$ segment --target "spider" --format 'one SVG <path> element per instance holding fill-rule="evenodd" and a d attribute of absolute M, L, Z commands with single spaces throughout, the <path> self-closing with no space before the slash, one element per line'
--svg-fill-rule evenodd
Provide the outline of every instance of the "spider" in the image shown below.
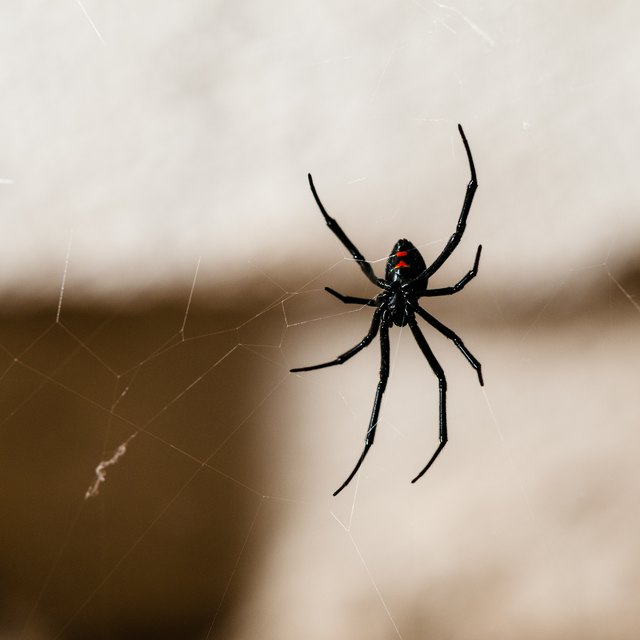
<path fill-rule="evenodd" d="M 384 279 L 376 277 L 371 265 L 360 252 L 335 220 L 328 215 L 316 191 L 311 174 L 308 178 L 312 194 L 328 226 L 350 253 L 368 279 L 383 291 L 371 299 L 344 295 L 328 287 L 326 291 L 344 303 L 370 306 L 375 308 L 369 331 L 358 344 L 331 361 L 316 365 L 291 369 L 291 373 L 307 371 L 343 364 L 370 344 L 379 332 L 381 348 L 381 367 L 371 416 L 365 439 L 364 450 L 351 473 L 333 495 L 337 495 L 350 483 L 362 464 L 374 441 L 382 399 L 389 375 L 390 353 L 389 328 L 393 325 L 401 327 L 408 325 L 420 349 L 438 380 L 439 386 L 439 445 L 426 465 L 411 482 L 414 483 L 427 472 L 447 443 L 446 391 L 447 385 L 445 374 L 418 325 L 416 319 L 416 314 L 453 342 L 476 371 L 480 385 L 484 385 L 480 363 L 471 353 L 458 335 L 419 305 L 419 299 L 425 297 L 451 295 L 462 290 L 477 274 L 482 245 L 478 246 L 473 267 L 453 286 L 428 289 L 428 280 L 449 258 L 461 240 L 477 186 L 476 173 L 470 148 L 461 125 L 457 126 L 467 154 L 471 175 L 456 229 L 441 252 L 428 267 L 418 249 L 409 240 L 401 239 L 396 242 L 386 262 Z"/>

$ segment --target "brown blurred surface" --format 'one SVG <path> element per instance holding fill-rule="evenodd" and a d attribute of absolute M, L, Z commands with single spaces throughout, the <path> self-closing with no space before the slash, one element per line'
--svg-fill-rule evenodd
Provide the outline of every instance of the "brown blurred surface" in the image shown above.
<path fill-rule="evenodd" d="M 180 334 L 185 308 L 165 303 L 135 314 L 65 308 L 59 324 L 50 311 L 1 317 L 2 379 L 0 386 L 0 473 L 2 525 L 0 536 L 0 621 L 15 631 L 24 627 L 25 638 L 43 625 L 48 637 L 126 637 L 189 637 L 208 623 L 222 601 L 218 624 L 222 624 L 246 570 L 237 562 L 261 497 L 243 487 L 239 478 L 251 482 L 251 469 L 263 465 L 256 453 L 259 440 L 240 451 L 224 450 L 224 463 L 217 467 L 216 454 L 268 384 L 258 362 L 247 363 L 247 351 L 237 347 L 237 331 L 224 332 L 241 322 L 236 318 L 190 312 L 187 332 L 200 323 L 201 329 L 216 334 L 191 340 Z M 105 471 L 107 475 L 95 498 L 84 499 L 100 461 L 110 459 L 121 443 L 127 443 L 126 453 Z M 223 470 L 247 469 L 230 479 Z M 214 366 L 223 357 L 225 366 Z"/>
<path fill-rule="evenodd" d="M 336 499 L 330 496 L 359 455 L 377 373 L 377 342 L 346 366 L 296 376 L 286 373 L 290 366 L 328 359 L 356 342 L 368 326 L 371 309 L 349 311 L 318 289 L 286 295 L 283 302 L 224 314 L 175 302 L 125 309 L 82 310 L 63 304 L 59 323 L 50 309 L 5 314 L 0 320 L 2 367 L 0 390 L 0 471 L 2 526 L 0 536 L 0 625 L 7 638 L 388 638 L 420 639 L 432 633 L 459 638 L 634 638 L 640 627 L 635 595 L 640 584 L 637 544 L 640 528 L 635 506 L 640 480 L 637 470 L 637 363 L 640 359 L 640 312 L 633 304 L 638 284 L 633 273 L 613 280 L 606 268 L 598 268 L 584 288 L 584 273 L 573 273 L 525 312 L 507 297 L 458 296 L 428 307 L 461 335 L 484 366 L 486 386 L 481 392 L 474 373 L 451 343 L 425 331 L 449 377 L 450 443 L 435 467 L 415 486 L 408 482 L 435 446 L 437 427 L 436 382 L 407 331 L 392 329 L 392 372 L 376 444 L 355 482 Z M 127 448 L 106 471 L 96 496 L 85 498 L 101 461 L 110 461 L 123 443 Z"/>

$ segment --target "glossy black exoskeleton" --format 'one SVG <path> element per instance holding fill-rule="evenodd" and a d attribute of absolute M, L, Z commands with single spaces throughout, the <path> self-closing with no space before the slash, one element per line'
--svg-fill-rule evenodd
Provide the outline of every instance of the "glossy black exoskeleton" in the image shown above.
<path fill-rule="evenodd" d="M 352 472 L 338 489 L 334 492 L 334 496 L 344 489 L 356 474 L 374 441 L 382 398 L 388 380 L 390 355 L 389 328 L 394 325 L 402 327 L 408 325 L 418 345 L 438 380 L 439 386 L 439 445 L 427 464 L 411 482 L 415 482 L 428 470 L 447 443 L 446 394 L 447 383 L 444 372 L 418 326 L 416 319 L 416 314 L 454 343 L 476 371 L 481 386 L 483 382 L 480 362 L 473 356 L 456 333 L 447 327 L 420 306 L 419 299 L 425 297 L 451 295 L 463 289 L 470 280 L 476 276 L 482 247 L 478 247 L 473 267 L 455 285 L 441 288 L 428 289 L 428 280 L 448 259 L 461 240 L 477 186 L 476 173 L 470 149 L 462 128 L 459 124 L 458 129 L 466 151 L 471 174 L 456 229 L 441 252 L 428 267 L 418 249 L 406 239 L 400 239 L 394 246 L 386 263 L 384 280 L 376 276 L 371 265 L 364 257 L 333 218 L 329 216 L 319 198 L 310 173 L 308 179 L 315 200 L 328 226 L 346 248 L 370 281 L 382 290 L 375 298 L 370 299 L 344 295 L 328 287 L 327 291 L 345 303 L 371 306 L 375 308 L 369 332 L 358 344 L 331 361 L 316 365 L 291 369 L 292 372 L 307 371 L 342 364 L 370 344 L 379 332 L 381 347 L 381 360 L 380 375 L 369 425 L 366 433 L 364 449 Z"/>
<path fill-rule="evenodd" d="M 423 277 L 419 282 L 415 280 L 428 269 L 422 256 L 416 247 L 409 241 L 401 238 L 394 246 L 387 260 L 385 271 L 385 280 L 390 286 L 387 306 L 393 323 L 397 326 L 405 326 L 413 310 L 407 303 L 409 302 L 405 289 L 412 286 L 414 282 L 426 290 L 427 278 Z"/>

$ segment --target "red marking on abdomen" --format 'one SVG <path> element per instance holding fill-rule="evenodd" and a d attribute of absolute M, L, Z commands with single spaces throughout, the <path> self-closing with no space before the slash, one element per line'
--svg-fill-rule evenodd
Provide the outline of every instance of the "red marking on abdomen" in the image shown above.
<path fill-rule="evenodd" d="M 395 256 L 399 257 L 406 256 L 408 252 L 406 251 L 400 251 L 396 253 Z"/>
<path fill-rule="evenodd" d="M 395 266 L 394 269 L 396 269 L 404 267 L 409 267 L 409 265 L 403 261 L 399 261 Z M 402 252 L 405 253 L 407 252 Z"/>

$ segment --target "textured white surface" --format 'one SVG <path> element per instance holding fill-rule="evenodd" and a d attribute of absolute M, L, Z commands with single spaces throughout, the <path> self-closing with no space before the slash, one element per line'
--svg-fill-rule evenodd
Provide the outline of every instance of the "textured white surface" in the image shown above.
<path fill-rule="evenodd" d="M 68 295 L 75 298 L 119 296 L 190 284 L 198 258 L 203 257 L 201 276 L 211 285 L 253 277 L 251 264 L 285 279 L 290 260 L 313 259 L 310 271 L 346 255 L 324 229 L 306 184 L 306 172 L 313 172 L 325 203 L 371 259 L 384 257 L 397 237 L 407 236 L 420 245 L 443 240 L 452 232 L 468 173 L 455 125 L 464 124 L 477 162 L 480 186 L 469 229 L 470 242 L 484 241 L 496 285 L 510 287 L 504 269 L 534 286 L 558 266 L 579 266 L 604 259 L 613 243 L 625 260 L 640 234 L 637 212 L 640 186 L 635 174 L 639 106 L 637 26 L 640 10 L 635 2 L 455 2 L 271 2 L 67 1 L 54 3 L 34 0 L 0 6 L 1 85 L 0 122 L 0 287 L 16 296 L 59 289 L 69 236 L 73 232 Z"/>

